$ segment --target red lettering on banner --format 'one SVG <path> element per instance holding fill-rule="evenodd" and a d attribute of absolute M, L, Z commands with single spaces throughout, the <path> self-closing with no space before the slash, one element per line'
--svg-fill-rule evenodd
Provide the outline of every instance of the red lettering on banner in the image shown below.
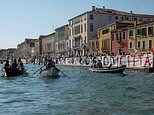
<path fill-rule="evenodd" d="M 122 58 L 126 56 L 121 56 L 120 59 L 120 65 L 122 65 Z"/>
<path fill-rule="evenodd" d="M 142 55 L 138 55 L 138 56 L 140 60 L 140 68 L 142 65 Z"/>
<path fill-rule="evenodd" d="M 149 60 L 149 55 L 147 55 L 145 63 L 146 64 L 144 65 L 145 67 L 148 63 L 150 67 L 151 66 L 150 59 Z"/>

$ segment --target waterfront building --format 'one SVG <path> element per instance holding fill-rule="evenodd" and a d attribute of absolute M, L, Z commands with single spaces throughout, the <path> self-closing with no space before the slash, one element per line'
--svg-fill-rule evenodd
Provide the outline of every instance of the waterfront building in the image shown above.
<path fill-rule="evenodd" d="M 131 54 L 132 53 L 134 52 L 143 54 L 152 53 L 152 48 L 154 48 L 154 23 L 153 21 L 151 22 L 147 22 L 140 24 L 137 25 L 137 26 L 130 28 L 129 29 L 129 41 L 128 46 Z"/>
<path fill-rule="evenodd" d="M 55 39 L 55 33 L 52 33 L 48 35 L 40 35 L 39 40 L 39 45 L 38 43 L 39 49 L 39 57 L 43 57 L 41 58 L 45 57 L 43 58 L 47 57 L 45 58 L 55 57 L 55 41 L 56 37 Z"/>
<path fill-rule="evenodd" d="M 6 60 L 7 56 L 6 55 L 6 49 L 1 49 L 0 52 L 0 60 Z"/>
<path fill-rule="evenodd" d="M 68 25 L 63 25 L 65 26 L 62 26 L 58 28 L 55 29 L 56 37 L 55 49 L 56 55 L 57 57 L 62 56 L 68 57 L 69 55 L 70 48 L 68 46 L 68 41 L 69 43 L 68 36 Z"/>
<path fill-rule="evenodd" d="M 38 58 L 40 54 L 39 49 L 40 45 L 39 47 L 39 39 L 35 40 L 35 41 L 34 45 L 35 43 L 34 48 L 34 57 L 37 58 Z"/>
<path fill-rule="evenodd" d="M 34 57 L 34 50 L 35 40 L 37 39 L 32 39 L 26 38 L 25 41 L 20 44 L 17 45 L 17 58 L 20 58 L 18 57 L 26 59 L 27 60 L 31 60 L 32 57 Z"/>
<path fill-rule="evenodd" d="M 110 54 L 108 55 L 115 54 L 119 54 L 119 50 L 123 50 L 123 54 L 125 54 L 126 50 L 127 48 L 128 50 L 128 46 L 126 42 L 128 42 L 127 37 L 128 39 L 127 34 L 128 36 L 127 31 L 126 27 L 127 29 L 127 27 L 131 27 L 135 25 L 136 21 L 131 21 L 126 20 L 122 21 L 114 22 L 99 29 L 98 30 L 98 38 L 100 42 L 99 53 L 102 54 Z M 123 48 L 124 47 L 126 48 Z"/>
<path fill-rule="evenodd" d="M 7 49 L 1 49 L 0 52 L 0 61 L 5 60 L 14 60 L 12 59 L 16 58 L 17 53 L 17 49 L 15 48 L 9 48 Z"/>
<path fill-rule="evenodd" d="M 94 51 L 98 51 L 97 48 L 96 43 L 98 46 L 100 42 L 98 38 L 97 40 L 97 29 L 116 21 L 128 20 L 139 21 L 149 21 L 154 20 L 154 16 L 153 15 L 149 15 L 135 14 L 131 11 L 130 13 L 125 12 L 111 9 L 99 8 L 95 8 L 95 6 L 93 6 L 91 11 L 88 11 L 73 18 L 69 20 L 69 47 L 71 47 L 71 53 L 74 55 L 86 55 L 91 51 L 96 50 Z M 91 46 L 96 46 L 95 48 L 91 47 L 88 46 L 91 44 Z"/>
<path fill-rule="evenodd" d="M 89 39 L 88 45 L 87 43 L 85 48 L 89 48 L 85 50 L 89 53 L 86 54 L 91 55 L 98 55 L 99 53 L 99 46 L 100 46 L 98 37 L 97 36 L 93 38 L 95 39 Z"/>

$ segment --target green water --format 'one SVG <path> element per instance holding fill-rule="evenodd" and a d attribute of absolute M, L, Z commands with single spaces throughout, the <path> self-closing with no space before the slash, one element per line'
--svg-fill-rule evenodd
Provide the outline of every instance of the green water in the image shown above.
<path fill-rule="evenodd" d="M 39 72 L 32 76 L 32 74 L 42 65 L 25 65 L 27 70 L 28 74 L 23 77 L 17 77 L 6 79 L 0 77 L 0 115 L 133 115 L 145 115 L 154 114 L 154 73 L 143 73 L 132 71 L 124 70 L 127 75 L 123 74 L 109 74 L 93 73 L 87 70 L 89 68 L 81 67 L 72 67 L 58 66 L 64 74 L 60 73 L 60 78 L 58 79 L 43 78 L 39 76 Z M 0 65 L 0 71 L 2 66 Z M 0 74 L 2 77 L 2 71 Z M 66 74 L 67 76 L 63 75 Z"/>

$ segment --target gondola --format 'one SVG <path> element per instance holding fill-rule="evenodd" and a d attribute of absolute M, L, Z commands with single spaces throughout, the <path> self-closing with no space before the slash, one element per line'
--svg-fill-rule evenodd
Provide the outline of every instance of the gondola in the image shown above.
<path fill-rule="evenodd" d="M 26 71 L 24 70 L 15 69 L 9 68 L 5 68 L 4 71 L 6 77 L 13 77 L 20 76 L 26 73 Z"/>
<path fill-rule="evenodd" d="M 119 67 L 113 66 L 109 68 L 107 67 L 101 68 L 89 68 L 89 70 L 93 72 L 104 73 L 124 73 L 122 72 L 126 69 L 126 65 L 121 65 L 123 66 L 117 66 Z"/>
<path fill-rule="evenodd" d="M 49 67 L 51 68 L 46 68 L 43 70 L 41 70 L 40 75 L 41 73 L 41 77 L 45 77 L 54 78 L 59 78 L 59 72 L 60 70 L 58 68 L 54 67 Z"/>

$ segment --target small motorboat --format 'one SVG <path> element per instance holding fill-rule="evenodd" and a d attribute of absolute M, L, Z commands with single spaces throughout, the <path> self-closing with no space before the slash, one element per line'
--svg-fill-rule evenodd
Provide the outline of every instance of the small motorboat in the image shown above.
<path fill-rule="evenodd" d="M 46 68 L 42 70 L 41 71 L 40 73 L 42 77 L 46 77 L 55 78 L 59 78 L 59 74 L 58 74 L 60 70 L 58 68 L 54 67 L 49 67 L 51 68 Z"/>
<path fill-rule="evenodd" d="M 22 75 L 26 73 L 26 71 L 24 70 L 15 69 L 9 68 L 5 68 L 4 71 L 5 76 L 8 77 L 14 77 Z"/>
<path fill-rule="evenodd" d="M 89 68 L 89 70 L 93 72 L 104 73 L 124 73 L 122 72 L 126 69 L 126 65 L 123 65 L 118 67 L 114 66 L 113 66 L 109 68 L 105 67 L 103 68 Z"/>

